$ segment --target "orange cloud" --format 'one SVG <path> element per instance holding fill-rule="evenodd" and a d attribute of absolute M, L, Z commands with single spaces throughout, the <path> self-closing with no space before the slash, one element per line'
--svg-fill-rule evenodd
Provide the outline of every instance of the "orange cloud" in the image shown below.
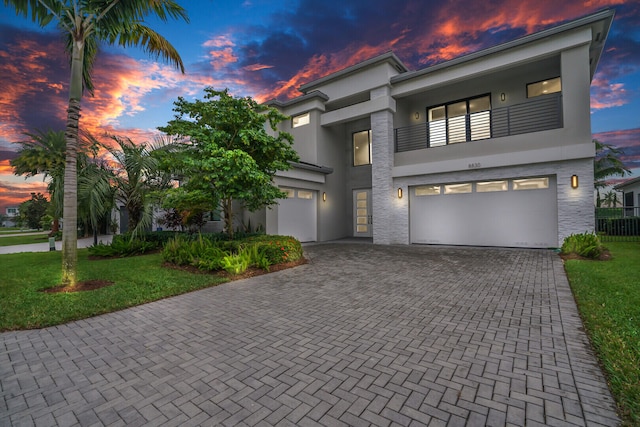
<path fill-rule="evenodd" d="M 269 69 L 274 67 L 273 65 L 257 64 L 253 64 L 251 65 L 250 65 L 243 67 L 244 70 L 249 71 L 259 71 L 265 69 Z"/>
<path fill-rule="evenodd" d="M 46 182 L 32 180 L 19 182 L 11 182 L 3 180 L 0 180 L 0 213 L 5 213 L 5 207 L 19 206 L 21 203 L 30 199 L 30 193 L 34 192 L 36 193 L 40 192 L 48 196 L 46 189 Z"/>
<path fill-rule="evenodd" d="M 230 35 L 221 35 L 206 41 L 202 45 L 203 47 L 212 48 L 208 53 L 210 59 L 209 63 L 217 72 L 228 64 L 238 62 L 238 57 L 234 52 L 235 43 L 232 40 Z"/>

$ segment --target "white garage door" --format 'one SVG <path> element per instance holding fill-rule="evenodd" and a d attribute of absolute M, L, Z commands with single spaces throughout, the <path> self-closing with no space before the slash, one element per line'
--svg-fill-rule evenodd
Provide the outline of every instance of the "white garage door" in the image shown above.
<path fill-rule="evenodd" d="M 285 188 L 280 189 L 288 194 L 288 198 L 279 200 L 278 215 L 278 234 L 292 236 L 302 242 L 309 242 L 317 240 L 317 192 L 309 190 Z"/>
<path fill-rule="evenodd" d="M 538 177 L 523 179 L 511 179 L 491 181 L 416 186 L 410 188 L 410 234 L 412 243 L 543 248 L 557 247 L 557 203 L 555 177 Z"/>

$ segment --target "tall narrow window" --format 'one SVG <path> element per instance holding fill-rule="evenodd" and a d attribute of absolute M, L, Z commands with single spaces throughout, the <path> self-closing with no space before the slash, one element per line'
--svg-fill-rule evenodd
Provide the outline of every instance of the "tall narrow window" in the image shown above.
<path fill-rule="evenodd" d="M 371 150 L 371 130 L 367 130 L 365 131 L 357 132 L 353 134 L 353 144 L 354 166 L 368 165 L 372 163 Z"/>
<path fill-rule="evenodd" d="M 555 78 L 549 79 L 538 82 L 527 84 L 527 98 L 530 98 L 544 95 L 554 93 L 561 92 L 562 89 L 561 84 L 561 80 L 560 76 Z"/>
<path fill-rule="evenodd" d="M 469 100 L 470 132 L 470 140 L 474 141 L 476 140 L 487 139 L 491 137 L 491 127 L 490 122 L 491 118 L 490 114 L 491 106 L 490 96 L 485 96 Z"/>
<path fill-rule="evenodd" d="M 448 143 L 455 143 L 464 142 L 467 140 L 466 135 L 466 123 L 467 105 L 466 101 L 463 101 L 447 105 L 448 129 Z"/>
<path fill-rule="evenodd" d="M 429 131 L 429 146 L 431 147 L 445 145 L 447 140 L 446 119 L 445 105 L 428 109 Z"/>

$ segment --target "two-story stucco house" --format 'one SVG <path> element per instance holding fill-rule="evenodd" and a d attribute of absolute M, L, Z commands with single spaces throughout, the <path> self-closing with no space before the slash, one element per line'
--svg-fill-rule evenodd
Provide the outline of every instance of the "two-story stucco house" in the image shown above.
<path fill-rule="evenodd" d="M 353 236 L 371 237 L 375 244 L 435 244 L 557 248 L 565 236 L 594 229 L 593 182 L 593 147 L 590 122 L 590 86 L 615 12 L 607 10 L 516 40 L 423 69 L 411 71 L 392 53 L 387 53 L 300 86 L 301 96 L 284 102 L 275 100 L 268 103 L 292 118 L 281 129 L 292 134 L 301 160 L 291 170 L 277 174 L 274 182 L 289 195 L 278 206 L 252 214 L 252 224 L 263 223 L 268 234 L 294 235 L 302 241 L 323 241 Z"/>

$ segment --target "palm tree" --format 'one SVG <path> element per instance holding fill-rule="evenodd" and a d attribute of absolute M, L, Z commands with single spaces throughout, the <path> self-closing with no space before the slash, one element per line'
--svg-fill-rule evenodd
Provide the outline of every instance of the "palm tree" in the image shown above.
<path fill-rule="evenodd" d="M 66 49 L 71 59 L 71 72 L 65 136 L 66 140 L 63 215 L 66 224 L 63 230 L 62 283 L 68 286 L 76 285 L 77 269 L 77 167 L 78 128 L 80 115 L 80 105 L 84 88 L 91 93 L 93 88 L 91 73 L 99 42 L 105 42 L 111 45 L 118 44 L 124 47 L 133 45 L 142 46 L 145 51 L 170 63 L 178 68 L 184 73 L 184 66 L 178 53 L 168 41 L 143 23 L 144 18 L 153 14 L 165 22 L 168 18 L 188 20 L 186 11 L 173 0 L 4 0 L 4 4 L 14 7 L 18 15 L 26 16 L 31 15 L 31 19 L 42 27 L 47 26 L 51 21 L 56 21 L 67 40 Z"/>
<path fill-rule="evenodd" d="M 116 187 L 113 186 L 114 174 L 105 161 L 97 161 L 94 157 L 94 161 L 90 162 L 79 172 L 78 181 L 78 195 L 79 203 L 78 214 L 82 221 L 93 230 L 94 241 L 94 245 L 97 245 L 97 234 L 100 222 L 108 217 L 115 204 Z"/>
<path fill-rule="evenodd" d="M 11 161 L 15 174 L 30 177 L 40 174 L 44 174 L 44 180 L 49 179 L 47 188 L 52 206 L 51 214 L 54 220 L 51 235 L 58 231 L 58 221 L 62 214 L 64 187 L 64 175 L 66 140 L 64 132 L 51 130 L 44 132 L 37 129 L 36 133 L 24 133 L 29 139 L 17 142 L 20 146 L 17 153 L 17 157 Z M 77 157 L 78 165 L 77 169 L 79 186 L 78 195 L 78 209 L 81 220 L 93 226 L 97 224 L 95 215 L 101 215 L 113 205 L 113 190 L 109 188 L 111 181 L 109 171 L 96 158 L 99 147 L 98 141 L 91 135 L 87 133 L 81 133 L 79 140 Z"/>
<path fill-rule="evenodd" d="M 14 170 L 14 175 L 24 175 L 28 178 L 42 173 L 45 179 L 50 178 L 47 189 L 53 206 L 54 225 L 52 229 L 52 233 L 58 232 L 58 220 L 62 214 L 62 200 L 66 142 L 64 132 L 51 130 L 44 132 L 37 129 L 35 133 L 24 133 L 29 139 L 17 142 L 20 146 L 16 157 L 10 163 Z"/>
<path fill-rule="evenodd" d="M 104 146 L 111 155 L 115 162 L 113 166 L 113 180 L 116 191 L 115 196 L 126 208 L 128 215 L 128 230 L 135 234 L 151 226 L 153 210 L 154 195 L 158 191 L 168 188 L 171 178 L 170 173 L 160 172 L 158 159 L 154 156 L 154 152 L 165 148 L 161 141 L 148 147 L 144 144 L 135 145 L 129 138 L 121 138 L 117 136 L 112 136 L 116 146 Z"/>
<path fill-rule="evenodd" d="M 612 145 L 604 143 L 594 139 L 596 150 L 596 155 L 594 161 L 594 186 L 597 192 L 597 197 L 596 201 L 597 207 L 601 206 L 602 200 L 600 196 L 600 190 L 608 185 L 606 179 L 613 176 L 623 177 L 631 173 L 619 157 L 625 153 L 622 150 Z"/>

